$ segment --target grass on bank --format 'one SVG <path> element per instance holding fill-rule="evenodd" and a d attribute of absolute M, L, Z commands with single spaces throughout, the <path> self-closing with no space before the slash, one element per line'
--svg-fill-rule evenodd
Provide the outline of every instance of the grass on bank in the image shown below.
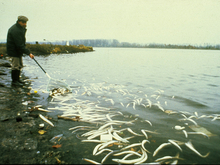
<path fill-rule="evenodd" d="M 93 51 L 93 47 L 90 47 L 82 45 L 77 45 L 79 46 L 73 45 L 68 46 L 64 45 L 60 45 L 44 44 L 26 44 L 27 49 L 28 49 L 35 55 L 42 55 L 57 54 L 70 53 L 87 52 Z M 6 48 L 6 44 L 0 44 L 0 54 L 6 55 L 7 53 Z"/>

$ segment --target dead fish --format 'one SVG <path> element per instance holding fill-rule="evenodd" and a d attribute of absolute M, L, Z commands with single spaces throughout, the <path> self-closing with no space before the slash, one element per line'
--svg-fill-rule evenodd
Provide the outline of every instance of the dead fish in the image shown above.
<path fill-rule="evenodd" d="M 179 159 L 184 160 L 181 158 L 179 158 L 179 153 L 177 153 L 177 155 L 173 157 L 171 156 L 165 156 L 161 158 L 156 159 L 155 161 L 157 162 L 169 159 Z"/>
<path fill-rule="evenodd" d="M 162 144 L 154 151 L 153 156 L 155 156 L 162 148 L 166 146 L 171 145 L 171 143 L 164 143 Z"/>
<path fill-rule="evenodd" d="M 168 139 L 169 142 L 174 145 L 181 151 L 183 150 L 181 148 L 174 140 Z"/>
<path fill-rule="evenodd" d="M 43 120 L 49 124 L 54 127 L 53 123 L 51 122 L 43 116 L 44 115 L 39 114 L 39 117 Z"/>
<path fill-rule="evenodd" d="M 138 152 L 132 151 L 128 150 L 130 151 L 123 151 L 119 153 L 113 155 L 115 156 L 119 156 L 125 154 L 132 154 L 130 153 L 137 155 L 137 156 L 141 156 Z"/>
<path fill-rule="evenodd" d="M 119 142 L 115 140 L 111 140 L 113 141 L 109 141 L 107 142 L 102 144 L 102 146 L 98 149 L 100 150 L 104 149 L 104 148 L 113 143 Z"/>
<path fill-rule="evenodd" d="M 101 163 L 103 164 L 106 159 L 113 153 L 115 152 L 113 151 L 109 152 L 102 160 Z"/>
<path fill-rule="evenodd" d="M 133 134 L 137 136 L 144 136 L 139 134 L 138 134 L 133 131 L 129 128 L 127 128 L 128 131 Z"/>
<path fill-rule="evenodd" d="M 182 130 L 186 128 L 184 127 L 182 127 L 178 125 L 177 124 L 174 128 L 177 130 Z"/>
<path fill-rule="evenodd" d="M 141 130 L 144 135 L 146 138 L 147 140 L 148 138 L 148 136 L 144 130 L 143 129 Z"/>
<path fill-rule="evenodd" d="M 149 143 L 151 142 L 147 140 L 143 140 L 141 144 L 142 147 L 144 151 L 149 152 L 147 153 L 151 153 L 144 147 L 144 145 L 147 141 Z"/>
<path fill-rule="evenodd" d="M 152 123 L 148 120 L 144 120 L 147 122 L 152 126 Z"/>
<path fill-rule="evenodd" d="M 211 153 L 209 152 L 205 155 L 201 155 L 194 147 L 191 142 L 192 141 L 187 141 L 189 142 L 185 143 L 186 146 L 193 151 L 198 155 L 201 157 L 205 158 Z"/>
<path fill-rule="evenodd" d="M 188 136 L 188 135 L 186 131 L 184 130 L 182 130 L 185 135 L 186 139 Z"/>
<path fill-rule="evenodd" d="M 144 154 L 140 155 L 142 156 L 136 159 L 128 160 L 116 159 L 112 159 L 112 161 L 114 161 L 118 163 L 127 164 L 133 164 L 137 162 L 140 162 L 146 159 L 147 155 L 145 151 L 142 149 L 142 153 Z"/>
<path fill-rule="evenodd" d="M 102 164 L 100 163 L 90 159 L 84 158 L 82 159 L 90 163 L 95 164 Z"/>
<path fill-rule="evenodd" d="M 129 141 L 121 137 L 115 132 L 112 133 L 114 134 L 112 134 L 114 139 L 119 140 L 117 141 L 121 141 L 125 143 L 129 143 Z"/>
<path fill-rule="evenodd" d="M 100 154 L 105 151 L 107 151 L 112 152 L 113 150 L 106 148 L 107 149 L 103 149 L 98 152 L 95 154 L 96 156 Z"/>
<path fill-rule="evenodd" d="M 143 143 L 136 143 L 132 144 L 121 149 L 121 150 L 125 150 L 129 148 L 133 148 L 134 147 L 139 146 Z"/>
<path fill-rule="evenodd" d="M 97 152 L 100 146 L 102 146 L 102 143 L 97 145 L 96 146 L 93 151 L 93 155 L 95 155 Z"/>

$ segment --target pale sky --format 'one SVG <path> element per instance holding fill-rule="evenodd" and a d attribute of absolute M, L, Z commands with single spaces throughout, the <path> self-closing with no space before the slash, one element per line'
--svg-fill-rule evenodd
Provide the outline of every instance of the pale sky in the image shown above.
<path fill-rule="evenodd" d="M 0 41 L 5 40 L 7 35 L 8 28 L 15 23 L 19 15 L 24 15 L 28 17 L 26 37 L 27 41 L 43 41 L 44 38 L 49 41 L 81 39 L 116 39 L 120 42 L 140 43 L 143 44 L 152 43 L 175 44 L 202 44 L 206 43 L 211 44 L 220 44 L 220 0 L 0 0 Z"/>

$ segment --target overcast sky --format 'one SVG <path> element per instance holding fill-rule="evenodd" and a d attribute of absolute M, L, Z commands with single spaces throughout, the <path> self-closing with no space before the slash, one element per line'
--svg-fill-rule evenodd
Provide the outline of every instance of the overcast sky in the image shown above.
<path fill-rule="evenodd" d="M 7 35 L 8 28 L 16 22 L 18 15 L 26 15 L 29 19 L 27 26 L 28 30 L 26 36 L 27 41 L 43 41 L 43 39 L 50 41 L 61 40 L 84 39 L 116 39 L 120 42 L 141 43 L 145 44 L 150 43 L 179 44 L 202 44 L 206 43 L 213 44 L 220 44 L 220 0 L 0 0 L 0 41 L 5 40 Z"/>

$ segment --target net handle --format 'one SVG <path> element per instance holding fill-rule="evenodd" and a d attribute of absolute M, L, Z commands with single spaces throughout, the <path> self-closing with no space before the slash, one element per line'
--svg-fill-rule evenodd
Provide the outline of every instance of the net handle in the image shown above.
<path fill-rule="evenodd" d="M 47 72 L 46 74 L 46 72 L 37 61 L 35 58 L 33 58 L 34 60 L 43 71 L 48 77 L 49 78 L 51 78 Z"/>

